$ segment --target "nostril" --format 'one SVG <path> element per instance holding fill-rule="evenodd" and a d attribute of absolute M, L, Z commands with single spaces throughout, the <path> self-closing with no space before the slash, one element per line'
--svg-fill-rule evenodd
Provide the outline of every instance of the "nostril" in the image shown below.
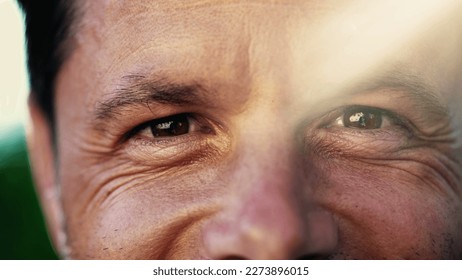
<path fill-rule="evenodd" d="M 247 260 L 246 258 L 235 255 L 233 255 L 229 256 L 221 259 L 224 260 Z"/>
<path fill-rule="evenodd" d="M 319 254 L 306 254 L 308 255 L 303 255 L 297 258 L 297 260 L 324 260 L 328 259 L 328 257 L 327 255 Z"/>

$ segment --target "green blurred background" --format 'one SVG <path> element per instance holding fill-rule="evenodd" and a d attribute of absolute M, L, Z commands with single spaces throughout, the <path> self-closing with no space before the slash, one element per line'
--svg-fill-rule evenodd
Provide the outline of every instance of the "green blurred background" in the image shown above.
<path fill-rule="evenodd" d="M 0 218 L 1 222 L 0 237 L 0 259 L 55 259 L 57 258 L 50 244 L 47 234 L 36 194 L 34 190 L 30 172 L 24 135 L 24 130 L 22 126 L 17 125 L 5 128 L 0 131 Z"/>
<path fill-rule="evenodd" d="M 0 259 L 55 259 L 56 256 L 50 244 L 45 228 L 38 201 L 32 184 L 25 140 L 23 124 L 27 122 L 26 103 L 28 88 L 25 53 L 23 16 L 14 0 L 0 0 Z"/>

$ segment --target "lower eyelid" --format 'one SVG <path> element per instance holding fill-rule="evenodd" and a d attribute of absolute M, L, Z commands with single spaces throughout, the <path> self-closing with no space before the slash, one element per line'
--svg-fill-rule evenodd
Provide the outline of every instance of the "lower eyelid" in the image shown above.
<path fill-rule="evenodd" d="M 191 144 L 191 141 L 177 141 L 175 144 L 168 140 L 159 140 L 155 141 L 138 138 L 134 138 L 126 149 L 128 156 L 132 158 L 132 160 L 145 164 L 163 165 L 167 163 L 174 162 L 181 159 L 187 155 L 194 154 L 196 150 L 200 150 L 200 144 Z"/>
<path fill-rule="evenodd" d="M 211 162 L 226 152 L 229 145 L 227 141 L 221 136 L 216 136 L 219 138 L 213 138 L 207 137 L 202 134 L 194 134 L 192 135 L 187 135 L 183 137 L 178 137 L 159 139 L 148 139 L 137 137 L 130 139 L 124 150 L 129 159 L 140 164 L 165 169 L 178 168 L 202 162 Z"/>
<path fill-rule="evenodd" d="M 403 129 L 393 125 L 385 129 L 373 129 L 369 130 L 355 129 L 348 129 L 337 126 L 326 127 L 316 131 L 310 131 L 306 138 L 309 148 L 322 155 L 331 156 L 353 157 L 351 158 L 360 157 L 389 156 L 398 151 L 408 147 L 410 135 Z"/>

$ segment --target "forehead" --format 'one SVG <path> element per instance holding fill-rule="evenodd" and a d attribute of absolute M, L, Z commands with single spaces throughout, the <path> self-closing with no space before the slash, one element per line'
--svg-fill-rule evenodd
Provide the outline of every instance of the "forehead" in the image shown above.
<path fill-rule="evenodd" d="M 293 0 L 289 1 L 189 1 L 86 1 L 81 7 L 83 14 L 76 38 L 76 51 L 72 63 L 95 72 L 87 75 L 91 79 L 90 83 L 102 93 L 113 91 L 112 87 L 124 76 L 139 72 L 158 74 L 181 80 L 199 80 L 205 77 L 223 85 L 236 82 L 265 84 L 266 88 L 293 93 L 300 97 L 300 92 L 321 92 L 328 88 L 332 94 L 372 73 L 377 73 L 385 69 L 401 69 L 430 82 L 436 88 L 448 86 L 447 79 L 454 79 L 455 68 L 460 66 L 460 49 L 461 38 L 459 14 L 461 4 L 451 0 L 435 1 L 370 1 L 360 0 L 338 1 Z M 453 88 L 445 88 L 440 92 L 453 92 Z M 314 96 L 304 95 L 308 99 Z"/>
<path fill-rule="evenodd" d="M 420 38 L 422 34 L 431 32 L 435 24 L 440 25 L 445 18 L 454 19 L 458 1 L 405 1 L 370 1 L 360 0 L 338 1 L 297 0 L 259 1 L 191 1 L 113 1 L 86 1 L 83 7 L 83 25 L 85 32 L 79 37 L 81 41 L 94 41 L 107 52 L 113 50 L 112 61 L 118 63 L 135 51 L 139 54 L 150 49 L 156 48 L 165 54 L 187 48 L 189 52 L 213 48 L 228 51 L 227 47 L 241 46 L 248 49 L 261 43 L 286 52 L 285 59 L 297 60 L 305 63 L 309 55 L 311 64 L 321 61 L 330 71 L 329 61 L 339 62 L 337 58 L 330 58 L 334 52 L 340 53 L 347 67 L 352 63 L 344 59 L 349 57 L 360 63 L 380 54 L 384 57 L 402 47 L 407 43 Z M 422 52 L 431 48 L 429 41 L 436 38 L 433 37 L 419 47 Z M 302 55 L 305 57 L 290 57 L 290 55 Z M 447 34 L 444 39 L 455 37 Z M 120 53 L 124 49 L 129 53 Z"/>

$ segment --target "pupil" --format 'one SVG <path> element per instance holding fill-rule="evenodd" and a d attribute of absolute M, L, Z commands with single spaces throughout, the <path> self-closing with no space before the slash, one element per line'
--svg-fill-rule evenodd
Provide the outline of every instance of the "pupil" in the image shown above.
<path fill-rule="evenodd" d="M 184 115 L 178 115 L 164 118 L 154 121 L 150 126 L 153 136 L 158 137 L 178 136 L 189 133 L 189 125 L 188 116 Z"/>
<path fill-rule="evenodd" d="M 382 121 L 382 117 L 381 112 L 372 109 L 364 108 L 356 108 L 347 111 L 344 116 L 344 124 L 346 127 L 364 129 L 377 129 L 381 127 Z"/>

